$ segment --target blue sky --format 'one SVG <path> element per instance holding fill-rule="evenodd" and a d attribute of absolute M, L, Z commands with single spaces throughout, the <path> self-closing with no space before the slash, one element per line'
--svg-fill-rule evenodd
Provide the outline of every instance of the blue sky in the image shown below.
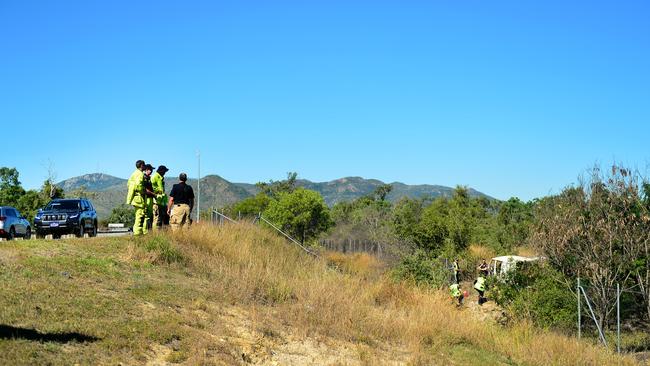
<path fill-rule="evenodd" d="M 168 166 L 173 176 L 182 171 L 196 177 L 196 151 L 201 150 L 202 174 L 218 174 L 231 181 L 248 182 L 283 178 L 288 171 L 297 171 L 300 177 L 318 182 L 352 175 L 413 184 L 468 185 L 502 200 L 514 195 L 526 200 L 558 192 L 596 162 L 605 165 L 617 161 L 646 173 L 650 155 L 647 142 L 650 132 L 650 4 L 646 1 L 297 1 L 168 2 L 16 1 L 0 1 L 0 120 L 3 137 L 0 166 L 18 167 L 24 187 L 38 188 L 52 167 L 58 180 L 96 171 L 127 178 L 137 158 Z"/>

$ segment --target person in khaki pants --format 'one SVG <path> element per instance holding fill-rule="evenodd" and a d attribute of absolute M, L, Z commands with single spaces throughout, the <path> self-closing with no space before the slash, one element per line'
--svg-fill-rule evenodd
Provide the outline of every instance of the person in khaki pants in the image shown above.
<path fill-rule="evenodd" d="M 170 223 L 173 232 L 183 227 L 187 228 L 191 225 L 190 215 L 194 205 L 194 193 L 192 187 L 186 184 L 187 176 L 184 172 L 179 175 L 180 183 L 174 185 L 169 195 L 169 202 L 167 212 L 169 215 L 171 212 Z"/>

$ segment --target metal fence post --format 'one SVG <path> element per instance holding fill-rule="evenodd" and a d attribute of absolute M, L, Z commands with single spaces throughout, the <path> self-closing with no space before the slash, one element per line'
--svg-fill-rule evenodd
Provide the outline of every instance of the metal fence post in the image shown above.
<path fill-rule="evenodd" d="M 578 321 L 577 325 L 578 327 L 578 339 L 582 338 L 581 337 L 581 302 L 580 287 L 581 289 L 580 282 L 580 277 L 578 277 L 577 280 L 577 289 L 576 287 L 577 301 Z"/>
<path fill-rule="evenodd" d="M 600 325 L 597 320 L 594 312 L 592 308 L 588 297 L 583 287 L 581 285 L 580 289 L 582 292 L 586 301 L 592 318 L 598 330 L 600 338 L 604 345 L 607 346 L 607 343 Z"/>
<path fill-rule="evenodd" d="M 620 285 L 621 284 L 617 283 L 617 351 L 620 355 L 620 347 L 621 343 L 620 336 Z"/>

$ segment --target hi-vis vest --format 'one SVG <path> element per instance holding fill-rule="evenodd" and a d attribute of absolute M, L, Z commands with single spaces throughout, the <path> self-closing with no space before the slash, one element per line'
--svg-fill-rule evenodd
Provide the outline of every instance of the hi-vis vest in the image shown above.
<path fill-rule="evenodd" d="M 480 291 L 485 291 L 485 280 L 483 277 L 479 276 L 476 281 L 474 288 Z"/>
<path fill-rule="evenodd" d="M 450 295 L 453 297 L 459 297 L 461 296 L 461 292 L 458 284 L 453 284 L 449 287 L 450 291 Z"/>
<path fill-rule="evenodd" d="M 144 195 L 144 173 L 137 168 L 132 174 L 128 180 L 128 189 L 126 201 L 126 204 L 131 205 L 135 207 L 142 208 L 145 206 Z"/>
<path fill-rule="evenodd" d="M 164 177 L 157 172 L 152 175 L 151 180 L 153 191 L 156 196 L 156 204 L 160 206 L 167 206 L 168 202 L 168 198 L 165 192 Z"/>

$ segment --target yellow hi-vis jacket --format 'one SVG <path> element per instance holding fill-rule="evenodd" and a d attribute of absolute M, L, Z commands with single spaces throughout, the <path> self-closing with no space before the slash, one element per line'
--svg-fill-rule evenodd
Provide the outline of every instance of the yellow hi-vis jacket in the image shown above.
<path fill-rule="evenodd" d="M 476 279 L 476 283 L 474 284 L 474 288 L 480 291 L 485 291 L 485 278 L 481 276 L 480 276 Z"/>
<path fill-rule="evenodd" d="M 450 295 L 455 298 L 459 297 L 461 296 L 461 292 L 459 286 L 459 285 L 454 283 L 450 286 L 449 287 L 450 291 Z"/>
<path fill-rule="evenodd" d="M 127 182 L 128 186 L 128 190 L 126 200 L 126 204 L 128 204 L 138 208 L 145 208 L 144 191 L 144 173 L 137 168 L 131 175 Z"/>
<path fill-rule="evenodd" d="M 167 206 L 168 202 L 168 198 L 165 192 L 165 185 L 163 176 L 156 171 L 151 178 L 151 182 L 153 187 L 153 191 L 156 196 L 155 201 L 157 205 L 162 206 Z"/>

